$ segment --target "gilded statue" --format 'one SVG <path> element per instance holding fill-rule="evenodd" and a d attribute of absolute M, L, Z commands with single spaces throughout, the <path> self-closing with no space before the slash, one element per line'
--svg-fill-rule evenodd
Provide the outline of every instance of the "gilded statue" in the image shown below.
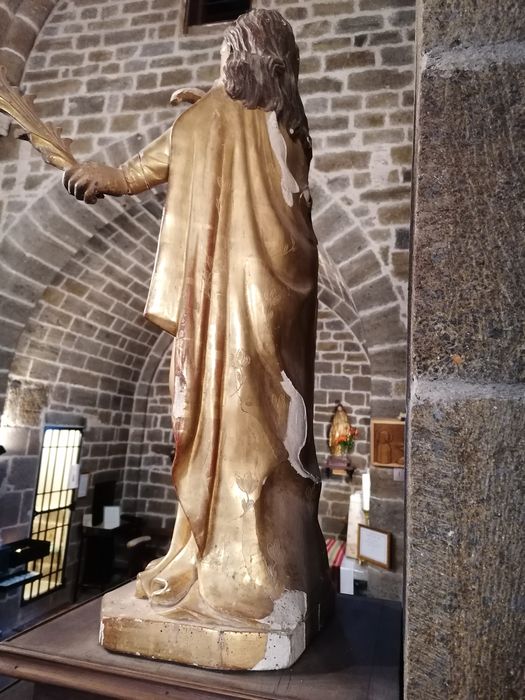
<path fill-rule="evenodd" d="M 331 454 L 335 456 L 339 456 L 343 454 L 343 443 L 347 438 L 351 426 L 347 413 L 340 403 L 337 407 L 333 416 L 329 433 L 329 445 Z"/>
<path fill-rule="evenodd" d="M 359 434 L 358 428 L 352 427 L 346 411 L 340 403 L 336 408 L 331 423 L 328 441 L 331 455 L 338 457 L 348 454 L 354 446 L 355 440 Z"/>
<path fill-rule="evenodd" d="M 325 543 L 317 521 L 320 480 L 312 424 L 318 262 L 317 243 L 312 226 L 308 175 L 312 151 L 308 125 L 298 90 L 299 52 L 290 26 L 277 11 L 255 10 L 245 14 L 227 29 L 221 51 L 221 77 L 206 94 L 184 89 L 181 94 L 193 103 L 166 132 L 118 168 L 94 162 L 65 164 L 64 185 L 77 199 L 92 204 L 105 195 L 133 195 L 167 182 L 166 202 L 145 316 L 174 337 L 170 375 L 175 453 L 172 474 L 179 507 L 169 552 L 138 575 L 134 600 L 112 592 L 103 605 L 101 639 L 108 649 L 217 668 L 238 669 L 283 668 L 293 663 L 330 610 L 331 598 Z"/>

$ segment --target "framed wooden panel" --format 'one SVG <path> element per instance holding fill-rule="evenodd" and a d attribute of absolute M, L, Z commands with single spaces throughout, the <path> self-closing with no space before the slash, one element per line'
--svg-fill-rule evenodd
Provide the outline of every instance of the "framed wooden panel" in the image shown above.
<path fill-rule="evenodd" d="M 378 467 L 399 468 L 403 468 L 405 459 L 404 448 L 405 421 L 387 418 L 383 419 L 371 419 L 371 464 Z"/>
<path fill-rule="evenodd" d="M 365 561 L 385 569 L 391 569 L 392 534 L 389 532 L 373 528 L 366 525 L 358 524 L 358 535 L 357 552 L 359 560 Z"/>

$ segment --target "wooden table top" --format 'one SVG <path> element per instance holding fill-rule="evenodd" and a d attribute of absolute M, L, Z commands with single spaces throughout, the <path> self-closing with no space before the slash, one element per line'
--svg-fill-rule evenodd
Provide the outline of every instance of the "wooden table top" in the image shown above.
<path fill-rule="evenodd" d="M 110 653 L 98 645 L 100 598 L 82 604 L 0 644 L 0 673 L 40 683 L 85 691 L 104 697 L 125 700 L 191 700 L 218 700 L 226 698 L 242 698 L 252 700 L 398 700 L 400 696 L 401 634 L 401 607 L 399 603 L 342 595 L 337 598 L 336 613 L 331 623 L 319 634 L 296 664 L 286 671 L 260 672 L 219 672 Z"/>

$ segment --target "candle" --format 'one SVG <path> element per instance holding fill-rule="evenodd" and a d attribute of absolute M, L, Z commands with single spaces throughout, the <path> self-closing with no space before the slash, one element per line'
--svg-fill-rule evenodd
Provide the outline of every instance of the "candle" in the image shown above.
<path fill-rule="evenodd" d="M 362 475 L 362 504 L 363 511 L 368 512 L 370 509 L 370 503 L 371 481 L 370 474 L 371 473 L 367 472 Z"/>

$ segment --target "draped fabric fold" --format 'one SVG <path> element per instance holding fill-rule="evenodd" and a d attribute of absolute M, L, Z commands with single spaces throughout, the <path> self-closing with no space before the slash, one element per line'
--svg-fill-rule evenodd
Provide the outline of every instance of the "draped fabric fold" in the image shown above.
<path fill-rule="evenodd" d="M 155 266 L 145 313 L 150 320 L 175 336 L 171 367 L 172 415 L 176 452 L 172 476 L 180 506 L 170 551 L 139 576 L 139 590 L 175 616 L 225 616 L 230 620 L 261 620 L 272 612 L 275 601 L 287 590 L 313 591 L 323 586 L 328 565 L 317 520 L 319 477 L 312 432 L 313 383 L 317 297 L 317 248 L 306 197 L 308 163 L 300 143 L 281 130 L 286 149 L 286 164 L 278 162 L 268 132 L 268 114 L 260 109 L 247 110 L 218 86 L 185 112 L 168 132 L 122 167 L 128 183 L 144 177 L 147 187 L 168 179 L 168 189 Z M 284 166 L 298 185 L 293 195 L 282 190 Z"/>

